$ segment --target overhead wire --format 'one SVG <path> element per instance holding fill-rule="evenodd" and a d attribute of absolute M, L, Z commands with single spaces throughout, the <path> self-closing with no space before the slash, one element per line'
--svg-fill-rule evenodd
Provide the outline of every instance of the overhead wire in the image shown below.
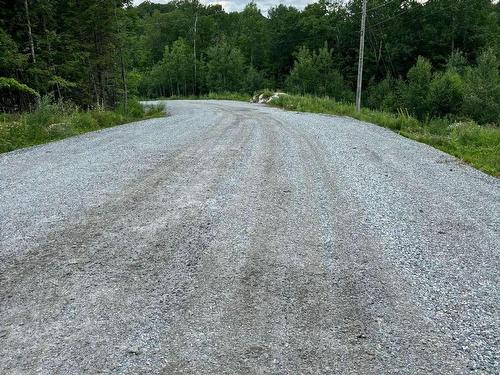
<path fill-rule="evenodd" d="M 388 22 L 400 16 L 401 15 L 417 9 L 422 9 L 423 5 L 422 7 L 411 7 L 403 9 L 399 12 L 383 20 L 371 25 L 372 30 L 376 29 L 377 27 L 378 26 Z M 421 19 L 425 19 L 429 17 L 430 16 L 434 15 L 437 13 L 431 11 L 427 11 L 427 12 L 423 14 Z M 455 7 L 456 5 L 457 4 L 452 4 L 449 6 L 440 8 L 439 10 L 443 11 L 449 10 Z"/>
<path fill-rule="evenodd" d="M 402 1 L 400 0 L 389 0 L 385 2 L 373 7 L 367 9 L 368 13 L 369 12 L 382 8 L 391 4 L 395 2 L 396 1 Z"/>

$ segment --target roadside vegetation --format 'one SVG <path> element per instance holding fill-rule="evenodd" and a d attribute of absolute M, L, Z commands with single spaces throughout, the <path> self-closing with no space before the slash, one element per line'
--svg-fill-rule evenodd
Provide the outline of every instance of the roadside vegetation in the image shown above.
<path fill-rule="evenodd" d="M 332 69 L 331 53 L 322 48 L 318 54 L 302 49 L 298 55 L 290 75 L 286 80 L 289 91 L 300 95 L 282 96 L 270 102 L 271 105 L 292 110 L 343 115 L 370 122 L 392 129 L 409 138 L 428 144 L 460 158 L 466 162 L 490 174 L 500 177 L 500 87 L 499 60 L 493 49 L 487 49 L 479 56 L 475 64 L 468 64 L 462 53 L 456 52 L 449 57 L 443 70 L 434 70 L 429 60 L 419 56 L 416 63 L 408 72 L 405 80 L 388 77 L 378 83 L 369 84 L 365 98 L 365 107 L 359 114 L 352 103 L 353 95 L 341 78 L 340 74 Z M 311 92 L 324 98 L 307 95 Z M 321 81 L 328 74 L 330 79 Z M 336 83 L 330 87 L 330 82 Z"/>
<path fill-rule="evenodd" d="M 33 111 L 21 113 L 0 113 L 0 153 L 57 140 L 76 135 L 142 119 L 163 116 L 165 113 L 162 105 L 143 107 L 139 102 L 129 99 L 127 111 L 122 105 L 118 105 L 114 110 L 91 109 L 83 110 L 69 102 L 54 102 L 48 97 L 43 97 Z"/>

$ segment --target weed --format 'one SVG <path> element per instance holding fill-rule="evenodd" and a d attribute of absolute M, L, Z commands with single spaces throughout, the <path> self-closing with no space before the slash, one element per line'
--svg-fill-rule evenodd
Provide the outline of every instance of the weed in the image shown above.
<path fill-rule="evenodd" d="M 68 102 L 53 102 L 49 97 L 43 97 L 34 111 L 21 114 L 8 114 L 0 113 L 0 153 L 56 140 L 83 133 L 117 125 L 144 118 L 160 117 L 165 114 L 163 105 L 150 107 L 145 110 L 141 104 L 135 100 L 130 100 L 126 111 L 122 105 L 113 111 L 107 111 L 95 109 L 85 111 Z"/>

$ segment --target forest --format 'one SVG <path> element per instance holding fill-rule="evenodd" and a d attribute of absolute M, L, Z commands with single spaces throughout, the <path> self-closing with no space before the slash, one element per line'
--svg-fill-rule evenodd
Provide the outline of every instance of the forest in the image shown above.
<path fill-rule="evenodd" d="M 264 14 L 252 1 L 240 12 L 227 12 L 219 5 L 206 5 L 197 0 L 181 0 L 160 4 L 146 1 L 135 7 L 126 0 L 0 0 L 0 111 L 7 113 L 29 111 L 41 102 L 69 103 L 83 109 L 121 109 L 125 114 L 136 105 L 135 98 L 203 96 L 212 93 L 232 93 L 251 94 L 261 89 L 282 90 L 292 94 L 326 97 L 337 102 L 350 103 L 354 100 L 360 32 L 361 1 L 318 1 L 302 9 L 278 4 Z M 498 126 L 500 122 L 500 3 L 489 0 L 368 0 L 368 8 L 363 90 L 363 107 L 395 113 L 403 112 L 421 121 L 442 118 L 458 121 L 472 120 L 481 125 Z"/>

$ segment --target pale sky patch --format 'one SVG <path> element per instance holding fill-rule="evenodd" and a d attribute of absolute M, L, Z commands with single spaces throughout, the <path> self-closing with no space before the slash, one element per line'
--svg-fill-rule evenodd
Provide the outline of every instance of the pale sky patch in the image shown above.
<path fill-rule="evenodd" d="M 307 5 L 316 1 L 312 0 L 257 0 L 256 3 L 263 13 L 266 14 L 269 9 L 274 6 L 279 4 L 283 4 L 289 6 L 293 6 L 297 8 L 302 9 Z M 202 3 L 207 4 L 219 4 L 227 11 L 239 11 L 243 9 L 251 0 L 201 0 Z M 153 0 L 153 2 L 160 3 L 167 3 L 169 0 Z M 135 0 L 132 2 L 136 5 L 140 4 L 144 0 Z"/>

